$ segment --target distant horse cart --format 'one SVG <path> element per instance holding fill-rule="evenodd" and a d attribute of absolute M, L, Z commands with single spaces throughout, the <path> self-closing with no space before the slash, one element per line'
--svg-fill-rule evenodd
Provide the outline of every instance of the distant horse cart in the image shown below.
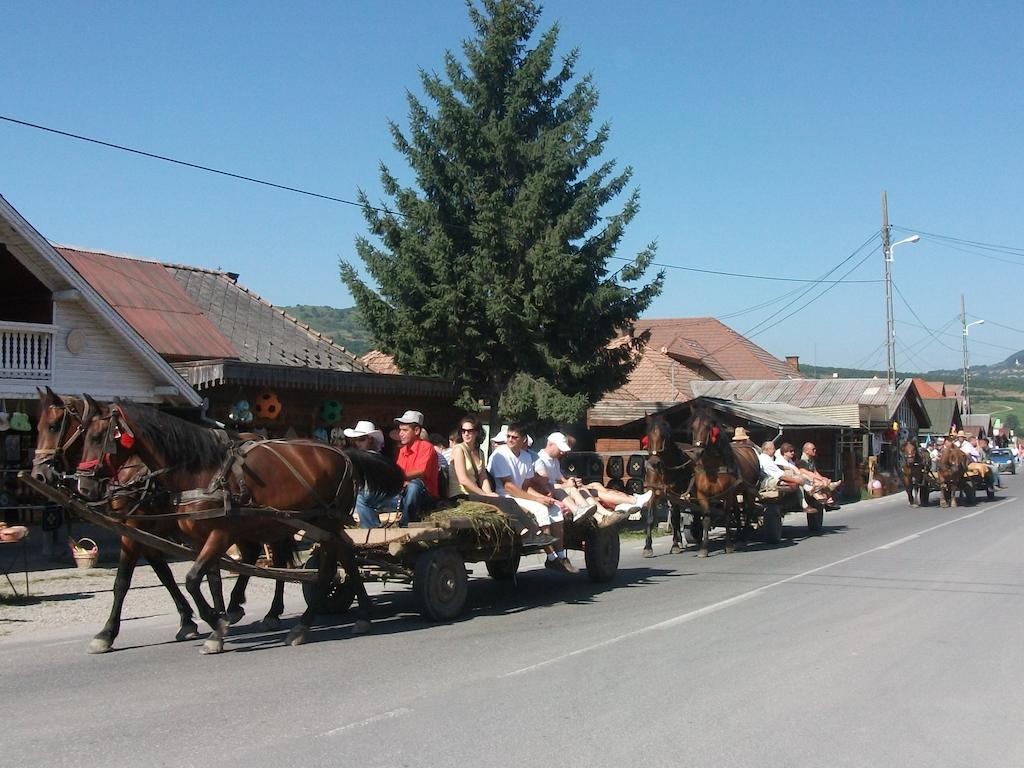
<path fill-rule="evenodd" d="M 670 511 L 668 523 L 672 536 L 672 553 L 682 551 L 682 543 L 699 546 L 698 555 L 706 556 L 709 532 L 715 527 L 726 530 L 726 551 L 732 551 L 732 531 L 742 534 L 752 530 L 758 531 L 766 543 L 777 544 L 782 541 L 783 518 L 790 513 L 805 513 L 809 533 L 819 532 L 823 525 L 823 512 L 801 504 L 801 489 L 760 492 L 756 450 L 753 445 L 733 446 L 723 428 L 718 425 L 709 411 L 697 410 L 690 425 L 694 443 L 676 443 L 672 438 L 671 429 L 664 417 L 654 416 L 647 418 L 647 441 L 650 455 L 645 485 L 656 493 L 652 504 L 663 498 Z M 652 555 L 650 530 L 648 526 L 645 555 Z"/>

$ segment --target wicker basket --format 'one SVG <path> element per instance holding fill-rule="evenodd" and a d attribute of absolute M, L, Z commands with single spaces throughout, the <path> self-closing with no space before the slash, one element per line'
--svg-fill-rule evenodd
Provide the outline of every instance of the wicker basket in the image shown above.
<path fill-rule="evenodd" d="M 69 539 L 69 543 L 77 568 L 85 570 L 93 568 L 98 560 L 99 555 L 97 543 L 90 538 L 84 537 L 76 541 L 73 539 Z"/>

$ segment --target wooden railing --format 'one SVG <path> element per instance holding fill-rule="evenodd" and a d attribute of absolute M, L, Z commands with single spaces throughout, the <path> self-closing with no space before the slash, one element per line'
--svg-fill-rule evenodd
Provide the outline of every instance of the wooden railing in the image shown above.
<path fill-rule="evenodd" d="M 0 379 L 12 379 L 48 382 L 52 380 L 54 327 L 49 325 L 3 321 L 0 325 Z"/>

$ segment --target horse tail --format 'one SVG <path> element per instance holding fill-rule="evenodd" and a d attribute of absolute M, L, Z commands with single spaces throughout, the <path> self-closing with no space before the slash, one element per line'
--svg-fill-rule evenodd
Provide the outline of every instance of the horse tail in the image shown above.
<path fill-rule="evenodd" d="M 346 448 L 344 452 L 352 463 L 357 473 L 353 480 L 356 487 L 365 487 L 369 492 L 380 493 L 390 496 L 396 495 L 402 491 L 405 479 L 404 473 L 395 463 L 377 452 L 354 448 Z"/>

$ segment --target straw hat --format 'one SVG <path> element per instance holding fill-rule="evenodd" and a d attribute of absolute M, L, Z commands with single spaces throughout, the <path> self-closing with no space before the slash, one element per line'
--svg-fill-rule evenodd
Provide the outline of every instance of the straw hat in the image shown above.
<path fill-rule="evenodd" d="M 735 431 L 731 441 L 736 442 L 749 441 L 750 439 L 744 427 L 740 426 L 735 429 Z"/>

